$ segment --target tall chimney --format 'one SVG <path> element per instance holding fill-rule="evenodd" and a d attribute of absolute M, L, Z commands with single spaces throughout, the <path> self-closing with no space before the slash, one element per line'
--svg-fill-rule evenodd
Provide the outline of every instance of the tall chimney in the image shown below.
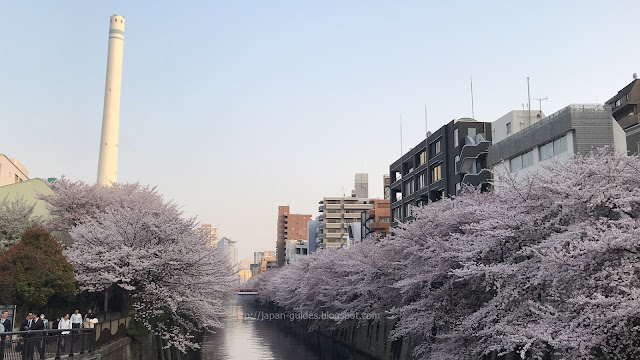
<path fill-rule="evenodd" d="M 99 157 L 98 172 L 97 183 L 102 186 L 110 186 L 117 181 L 118 145 L 119 121 L 121 86 L 123 53 L 125 20 L 123 16 L 114 15 L 110 17 L 107 67 L 101 139 Z"/>

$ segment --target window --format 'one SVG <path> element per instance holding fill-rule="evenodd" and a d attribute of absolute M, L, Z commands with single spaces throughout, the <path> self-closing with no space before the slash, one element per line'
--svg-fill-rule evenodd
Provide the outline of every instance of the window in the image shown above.
<path fill-rule="evenodd" d="M 623 99 L 618 99 L 615 103 L 615 107 L 619 107 L 621 104 L 621 100 Z"/>
<path fill-rule="evenodd" d="M 565 152 L 568 151 L 567 135 L 550 142 L 539 147 L 540 157 L 540 161 L 542 161 Z"/>
<path fill-rule="evenodd" d="M 506 124 L 506 133 L 509 134 L 512 132 L 512 126 L 511 122 L 510 122 Z"/>
<path fill-rule="evenodd" d="M 453 133 L 454 147 L 458 147 L 459 145 L 459 137 L 458 139 L 459 132 L 457 128 L 455 128 Z"/>
<path fill-rule="evenodd" d="M 406 195 L 409 195 L 413 193 L 414 191 L 414 182 L 412 179 L 405 184 L 405 191 Z"/>
<path fill-rule="evenodd" d="M 441 142 L 439 139 L 434 145 L 434 155 L 437 154 L 439 154 L 441 151 Z"/>
<path fill-rule="evenodd" d="M 21 181 L 18 175 L 15 175 L 15 183 L 17 183 Z"/>
<path fill-rule="evenodd" d="M 402 220 L 401 219 L 401 207 L 397 207 L 392 210 L 393 219 L 396 221 Z"/>
<path fill-rule="evenodd" d="M 432 168 L 431 179 L 431 183 L 433 183 L 440 180 L 442 177 L 442 165 L 438 165 Z"/>
<path fill-rule="evenodd" d="M 517 171 L 521 169 L 522 169 L 522 156 L 518 156 L 516 157 L 511 159 L 510 162 L 510 171 L 513 172 Z"/>
<path fill-rule="evenodd" d="M 526 168 L 533 165 L 533 150 L 530 151 L 522 155 L 522 168 Z"/>
<path fill-rule="evenodd" d="M 427 184 L 426 178 L 427 172 L 425 171 L 418 175 L 418 189 L 420 189 L 424 188 Z"/>
<path fill-rule="evenodd" d="M 383 222 L 386 223 L 390 222 L 390 217 L 380 217 L 379 222 Z"/>
<path fill-rule="evenodd" d="M 409 202 L 408 204 L 405 204 L 405 217 L 409 217 L 412 216 L 412 206 Z"/>
<path fill-rule="evenodd" d="M 427 154 L 426 150 L 422 152 L 421 152 L 419 156 L 419 164 L 422 165 L 426 163 L 427 161 Z"/>
<path fill-rule="evenodd" d="M 533 165 L 533 150 L 530 151 L 522 155 L 515 157 L 510 160 L 510 171 L 513 172 L 517 171 L 521 169 L 526 168 Z"/>

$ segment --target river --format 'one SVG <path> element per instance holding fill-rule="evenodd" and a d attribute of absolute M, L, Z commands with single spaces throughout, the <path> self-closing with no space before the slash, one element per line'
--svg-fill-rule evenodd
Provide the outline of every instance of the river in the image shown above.
<path fill-rule="evenodd" d="M 334 359 L 347 360 L 372 360 L 368 356 L 346 347 L 321 334 L 307 332 L 302 329 L 295 331 L 281 322 L 288 320 L 260 320 L 255 316 L 257 311 L 260 311 L 247 295 L 238 296 L 236 300 L 229 304 L 224 329 L 205 335 L 201 352 L 203 360 L 264 360 L 268 359 L 279 360 L 330 360 Z"/>

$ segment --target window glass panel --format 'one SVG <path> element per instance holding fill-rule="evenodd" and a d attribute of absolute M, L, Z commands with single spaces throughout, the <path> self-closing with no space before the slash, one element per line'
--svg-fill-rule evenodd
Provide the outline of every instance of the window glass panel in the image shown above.
<path fill-rule="evenodd" d="M 521 169 L 522 169 L 522 156 L 518 156 L 516 157 L 511 159 L 510 162 L 510 171 L 513 172 L 517 171 Z"/>
<path fill-rule="evenodd" d="M 533 165 L 533 151 L 530 151 L 522 155 L 522 168 L 526 168 Z"/>
<path fill-rule="evenodd" d="M 563 137 L 554 141 L 554 146 L 553 144 L 554 150 L 554 155 L 557 155 L 563 153 L 567 151 L 567 138 L 568 137 L 564 136 Z"/>
<path fill-rule="evenodd" d="M 511 122 L 510 122 L 506 124 L 506 133 L 509 134 L 512 132 L 512 126 Z"/>
<path fill-rule="evenodd" d="M 540 160 L 542 161 L 550 158 L 553 157 L 553 142 L 540 146 L 539 150 L 540 152 Z"/>
<path fill-rule="evenodd" d="M 453 138 L 454 136 L 454 147 L 458 147 L 459 146 L 459 142 L 458 135 L 459 134 L 458 129 L 454 129 Z"/>

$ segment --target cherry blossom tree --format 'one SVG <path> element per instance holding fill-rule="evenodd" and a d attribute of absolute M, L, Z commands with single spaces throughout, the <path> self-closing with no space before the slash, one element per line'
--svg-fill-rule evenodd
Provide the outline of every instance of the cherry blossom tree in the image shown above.
<path fill-rule="evenodd" d="M 290 266 L 262 275 L 256 281 L 261 299 L 295 311 L 383 311 L 397 322 L 391 338 L 411 337 L 420 341 L 413 354 L 424 359 L 477 359 L 489 354 L 514 352 L 524 359 L 541 359 L 552 354 L 561 359 L 640 359 L 640 159 L 601 151 L 558 164 L 520 181 L 509 179 L 494 192 L 482 193 L 469 189 L 459 198 L 442 200 L 416 210 L 414 221 L 399 226 L 390 237 L 380 241 L 366 241 L 352 248 L 320 252 Z"/>
<path fill-rule="evenodd" d="M 35 204 L 29 204 L 21 197 L 10 198 L 6 196 L 0 199 L 0 254 L 17 244 L 25 230 L 31 226 L 35 225 L 42 224 L 43 220 L 39 217 L 33 215 Z"/>
<path fill-rule="evenodd" d="M 135 299 L 136 317 L 150 330 L 161 336 L 168 346 L 172 346 L 182 351 L 200 346 L 192 340 L 194 331 L 209 330 L 221 327 L 224 314 L 223 302 L 228 296 L 233 285 L 232 268 L 217 250 L 206 245 L 206 236 L 198 230 L 196 219 L 186 218 L 174 203 L 166 202 L 155 189 L 134 184 L 117 184 L 112 187 L 100 187 L 65 181 L 57 185 L 56 194 L 46 198 L 52 206 L 52 213 L 57 216 L 50 224 L 54 229 L 68 229 L 74 244 L 64 252 L 75 268 L 76 277 L 83 290 L 91 292 L 102 291 L 109 286 L 119 286 Z"/>

